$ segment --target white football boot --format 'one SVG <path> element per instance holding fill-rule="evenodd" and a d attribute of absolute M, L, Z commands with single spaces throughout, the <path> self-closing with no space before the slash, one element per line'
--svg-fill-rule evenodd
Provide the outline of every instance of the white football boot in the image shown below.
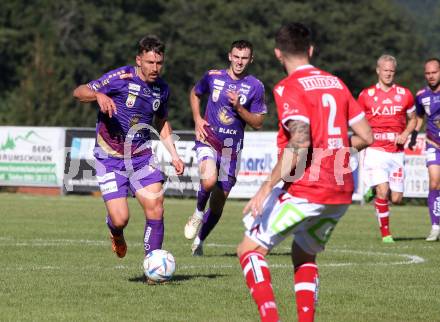
<path fill-rule="evenodd" d="M 439 240 L 440 234 L 440 228 L 432 228 L 430 232 L 430 233 L 426 239 L 426 241 L 435 241 Z"/>
<path fill-rule="evenodd" d="M 201 226 L 203 217 L 203 212 L 201 211 L 196 210 L 193 214 L 194 215 L 190 216 L 185 226 L 184 231 L 184 237 L 190 240 L 195 238 Z"/>
<path fill-rule="evenodd" d="M 203 256 L 203 241 L 200 240 L 199 237 L 196 237 L 193 242 L 191 249 L 193 257 L 194 256 Z"/>

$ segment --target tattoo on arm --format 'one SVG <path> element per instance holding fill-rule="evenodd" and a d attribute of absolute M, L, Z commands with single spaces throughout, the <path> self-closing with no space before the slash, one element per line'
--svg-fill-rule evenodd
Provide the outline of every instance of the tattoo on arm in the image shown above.
<path fill-rule="evenodd" d="M 304 148 L 308 148 L 310 144 L 310 129 L 309 124 L 302 121 L 295 120 L 291 120 L 286 125 L 290 134 L 289 144 L 287 144 L 287 148 L 291 148 L 297 153 L 299 149 Z"/>

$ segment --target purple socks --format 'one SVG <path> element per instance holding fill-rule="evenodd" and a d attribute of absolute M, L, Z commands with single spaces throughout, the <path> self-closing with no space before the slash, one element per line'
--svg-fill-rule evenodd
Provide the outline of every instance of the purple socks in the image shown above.
<path fill-rule="evenodd" d="M 217 215 L 212 213 L 210 207 L 205 213 L 203 219 L 203 223 L 201 228 L 198 234 L 199 240 L 204 241 L 209 234 L 216 225 L 220 219 L 221 215 Z"/>
<path fill-rule="evenodd" d="M 209 190 L 209 192 L 204 189 L 202 185 L 200 185 L 200 189 L 197 194 L 197 205 L 196 203 L 197 210 L 202 211 L 205 209 L 206 205 L 211 193 Z"/>
<path fill-rule="evenodd" d="M 430 190 L 428 196 L 428 205 L 430 216 L 432 226 L 433 225 L 439 225 L 440 223 L 440 190 Z"/>
<path fill-rule="evenodd" d="M 163 218 L 159 220 L 152 220 L 150 219 L 146 220 L 144 231 L 144 250 L 146 255 L 153 250 L 157 249 L 161 249 L 163 241 L 164 235 L 164 222 Z M 123 233 L 123 229 L 119 229 L 114 226 L 111 219 L 109 215 L 107 215 L 106 220 L 107 225 L 113 236 L 121 236 Z"/>
<path fill-rule="evenodd" d="M 150 219 L 146 220 L 144 232 L 144 247 L 145 255 L 152 251 L 156 249 L 161 249 L 164 236 L 164 223 L 163 218 L 159 220 L 154 220 Z"/>

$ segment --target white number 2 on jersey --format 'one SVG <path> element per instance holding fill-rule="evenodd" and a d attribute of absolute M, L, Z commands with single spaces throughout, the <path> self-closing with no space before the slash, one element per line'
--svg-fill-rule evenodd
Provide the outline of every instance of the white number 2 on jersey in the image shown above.
<path fill-rule="evenodd" d="M 326 93 L 322 95 L 322 101 L 323 107 L 329 107 L 330 111 L 328 121 L 328 134 L 331 135 L 340 135 L 341 133 L 341 128 L 335 126 L 335 122 L 337 110 L 337 106 L 336 102 L 334 98 L 331 94 Z"/>

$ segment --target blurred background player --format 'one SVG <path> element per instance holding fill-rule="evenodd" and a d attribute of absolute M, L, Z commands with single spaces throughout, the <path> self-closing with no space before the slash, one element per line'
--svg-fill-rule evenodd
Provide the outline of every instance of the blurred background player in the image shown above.
<path fill-rule="evenodd" d="M 152 132 L 157 134 L 152 126 L 153 120 L 161 138 L 172 157 L 172 163 L 178 175 L 183 173 L 184 165 L 178 156 L 171 138 L 172 130 L 167 118 L 167 105 L 169 97 L 169 86 L 159 77 L 163 66 L 165 45 L 155 36 L 149 35 L 140 40 L 136 60 L 136 66 L 126 66 L 110 71 L 98 79 L 77 87 L 74 91 L 74 97 L 83 102 L 97 101 L 99 108 L 96 130 L 96 142 L 94 150 L 96 174 L 108 214 L 106 220 L 109 229 L 113 252 L 120 258 L 125 256 L 127 248 L 123 232 L 129 220 L 129 212 L 127 198 L 129 189 L 141 205 L 145 215 L 144 245 L 145 255 L 155 249 L 161 249 L 164 236 L 162 176 L 151 150 Z"/>
<path fill-rule="evenodd" d="M 413 94 L 407 89 L 394 83 L 397 61 L 393 56 L 383 55 L 378 59 L 376 70 L 378 77 L 378 83 L 365 89 L 360 93 L 358 101 L 365 111 L 368 121 L 373 131 L 374 143 L 366 149 L 364 157 L 365 184 L 370 188 L 367 192 L 366 201 L 371 201 L 375 197 L 375 207 L 383 243 L 394 243 L 389 227 L 389 207 L 388 203 L 389 197 L 394 204 L 401 204 L 404 188 L 404 144 L 416 125 L 416 118 Z"/>
<path fill-rule="evenodd" d="M 195 148 L 199 165 L 200 183 L 200 188 L 197 194 L 197 200 L 196 209 L 185 226 L 184 234 L 187 239 L 195 238 L 192 247 L 192 255 L 197 256 L 203 255 L 203 242 L 218 222 L 222 214 L 226 199 L 235 183 L 239 165 L 240 152 L 243 147 L 244 128 L 247 124 L 256 129 L 260 129 L 267 109 L 264 97 L 264 86 L 258 79 L 246 72 L 253 59 L 253 46 L 249 41 L 239 40 L 232 43 L 228 54 L 230 65 L 228 69 L 222 70 L 210 70 L 195 84 L 190 93 L 190 103 L 195 124 L 195 131 L 196 137 Z M 208 96 L 204 117 L 201 116 L 201 99 L 204 95 Z M 204 212 L 208 199 L 210 203 L 208 210 Z"/>
<path fill-rule="evenodd" d="M 424 73 L 427 84 L 425 88 L 419 91 L 416 96 L 416 102 L 417 124 L 416 128 L 412 135 L 408 148 L 412 149 L 416 143 L 416 137 L 423 124 L 425 116 L 427 120 L 426 131 L 426 154 L 429 180 L 428 206 L 432 227 L 431 231 L 425 241 L 437 241 L 440 236 L 440 60 L 437 58 L 430 58 L 425 62 Z"/>
<path fill-rule="evenodd" d="M 283 26 L 277 33 L 275 40 L 275 55 L 289 75 L 275 86 L 273 93 L 278 111 L 279 125 L 277 144 L 281 155 L 270 175 L 244 209 L 246 230 L 244 238 L 237 250 L 247 285 L 257 305 L 261 321 L 280 321 L 272 287 L 270 272 L 265 257 L 269 251 L 287 237 L 293 234 L 294 238 L 291 252 L 294 268 L 294 287 L 296 298 L 298 321 L 302 322 L 314 320 L 318 288 L 318 268 L 316 262 L 316 253 L 323 251 L 332 231 L 351 203 L 354 188 L 352 172 L 349 163 L 349 145 L 359 150 L 372 142 L 372 134 L 364 113 L 343 82 L 336 77 L 309 64 L 309 59 L 313 53 L 313 49 L 310 30 L 304 25 L 297 23 L 291 23 Z M 281 180 L 285 180 L 283 189 L 274 188 Z M 348 138 L 348 126 L 351 126 L 355 134 Z"/>

